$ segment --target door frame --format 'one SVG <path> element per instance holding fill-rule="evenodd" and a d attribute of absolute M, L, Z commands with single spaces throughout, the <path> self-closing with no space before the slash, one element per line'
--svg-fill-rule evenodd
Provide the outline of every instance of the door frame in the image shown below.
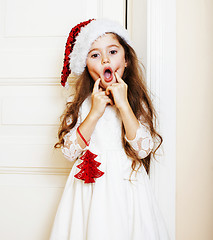
<path fill-rule="evenodd" d="M 157 120 L 155 119 L 157 130 L 163 138 L 163 142 L 160 149 L 156 153 L 156 161 L 151 161 L 150 178 L 154 192 L 163 214 L 171 239 L 171 240 L 175 240 L 175 226 L 176 194 L 176 0 L 147 0 L 146 4 L 147 8 L 147 58 L 146 77 L 147 87 L 149 92 L 157 114 Z M 133 1 L 135 5 L 140 0 L 126 0 L 128 31 L 132 33 L 132 11 Z M 139 21 L 137 28 L 139 32 L 141 25 Z"/>
<path fill-rule="evenodd" d="M 175 240 L 175 232 L 176 186 L 176 0 L 148 0 L 147 3 L 147 83 L 150 90 L 154 95 L 152 99 L 156 108 L 159 120 L 158 130 L 163 137 L 162 152 L 158 158 L 159 162 L 155 162 L 152 166 L 151 173 L 151 177 L 153 186 L 160 205 L 164 214 L 165 218 L 172 240 Z"/>

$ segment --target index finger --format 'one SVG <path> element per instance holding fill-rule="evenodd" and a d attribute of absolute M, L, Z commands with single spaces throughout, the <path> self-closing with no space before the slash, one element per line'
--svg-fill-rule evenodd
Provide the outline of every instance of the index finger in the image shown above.
<path fill-rule="evenodd" d="M 124 83 L 123 79 L 121 78 L 117 72 L 115 72 L 116 80 L 117 78 L 118 83 Z"/>
<path fill-rule="evenodd" d="M 93 89 L 93 93 L 98 92 L 99 92 L 99 88 L 100 78 L 98 78 L 95 82 Z"/>

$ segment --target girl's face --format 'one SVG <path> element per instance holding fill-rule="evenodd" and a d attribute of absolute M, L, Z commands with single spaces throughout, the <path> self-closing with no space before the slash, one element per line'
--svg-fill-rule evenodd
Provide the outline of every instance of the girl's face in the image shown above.
<path fill-rule="evenodd" d="M 116 70 L 120 77 L 122 77 L 126 66 L 127 66 L 127 63 L 125 57 L 125 53 L 124 49 L 117 39 L 115 35 L 110 33 L 109 33 L 100 37 L 95 41 L 93 43 L 87 57 L 87 61 L 86 62 L 89 73 L 95 82 L 98 78 L 101 78 L 100 85 L 103 89 L 105 89 L 113 83 L 117 82 L 115 75 Z"/>

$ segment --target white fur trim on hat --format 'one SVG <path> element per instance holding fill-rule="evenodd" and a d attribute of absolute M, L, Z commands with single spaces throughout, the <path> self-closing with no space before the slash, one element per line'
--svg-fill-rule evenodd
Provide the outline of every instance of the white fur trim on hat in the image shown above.
<path fill-rule="evenodd" d="M 82 74 L 86 66 L 86 62 L 87 56 L 93 42 L 99 37 L 103 35 L 107 32 L 112 32 L 117 34 L 122 38 L 130 45 L 132 45 L 131 44 L 127 30 L 122 27 L 119 23 L 109 20 L 101 19 L 97 19 L 99 20 L 94 20 L 84 27 L 82 28 L 80 32 L 76 38 L 76 41 L 72 51 L 69 56 L 70 58 L 70 66 L 71 72 L 75 74 L 75 75 L 79 75 Z"/>

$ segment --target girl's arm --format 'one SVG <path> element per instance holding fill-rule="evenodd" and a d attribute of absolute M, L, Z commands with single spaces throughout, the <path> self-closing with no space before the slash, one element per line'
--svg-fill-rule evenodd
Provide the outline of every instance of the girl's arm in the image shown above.
<path fill-rule="evenodd" d="M 133 140 L 136 136 L 137 129 L 140 127 L 139 123 L 132 110 L 131 105 L 130 107 L 129 102 L 127 102 L 127 103 L 119 108 L 119 109 L 124 126 L 127 139 L 129 140 Z"/>
<path fill-rule="evenodd" d="M 100 78 L 95 82 L 92 94 L 92 104 L 91 109 L 89 113 L 85 119 L 82 123 L 79 128 L 80 133 L 81 133 L 87 142 L 88 142 L 93 132 L 98 120 L 100 119 L 103 114 L 107 105 L 109 104 L 113 105 L 113 101 L 107 96 L 106 97 L 105 90 L 104 92 L 101 88 L 99 89 Z M 85 142 L 82 139 L 79 135 L 78 133 L 77 135 L 77 140 L 79 144 L 82 148 L 85 148 L 86 146 Z"/>
<path fill-rule="evenodd" d="M 113 96 L 115 104 L 119 110 L 124 125 L 125 131 L 125 138 L 130 144 L 137 153 L 140 158 L 144 158 L 149 155 L 149 154 L 153 148 L 154 144 L 153 140 L 149 131 L 147 127 L 139 122 L 135 116 L 130 105 L 128 101 L 127 94 L 127 85 L 120 77 L 117 73 L 115 73 L 118 83 L 113 84 L 105 90 L 108 95 L 111 92 Z"/>
<path fill-rule="evenodd" d="M 131 146 L 136 152 L 139 158 L 142 158 L 140 159 L 147 157 L 150 153 L 154 146 L 154 143 L 152 137 L 148 128 L 149 127 L 142 124 L 139 121 L 139 128 L 137 129 L 135 138 L 132 140 L 127 139 L 126 135 L 125 138 L 129 143 Z"/>
<path fill-rule="evenodd" d="M 72 161 L 76 160 L 81 153 L 85 150 L 86 145 L 85 143 L 79 135 L 77 131 L 78 126 L 81 134 L 82 134 L 86 141 L 89 141 L 98 120 L 103 114 L 107 104 L 113 104 L 112 100 L 107 96 L 106 96 L 104 91 L 101 89 L 99 89 L 99 85 L 100 79 L 99 79 L 95 82 L 92 97 L 92 106 L 90 112 L 82 123 L 80 121 L 80 115 L 77 122 L 74 128 L 71 129 L 64 137 L 64 144 L 61 148 L 64 155 L 68 160 Z"/>
<path fill-rule="evenodd" d="M 109 95 L 111 91 L 116 107 L 119 109 L 124 126 L 127 138 L 131 140 L 135 138 L 137 129 L 138 129 L 139 125 L 139 123 L 132 110 L 130 105 L 128 101 L 127 94 L 127 90 L 128 86 L 127 85 L 121 78 L 118 74 L 119 73 L 115 72 L 115 75 L 118 82 L 113 84 L 106 89 L 106 94 Z"/>
<path fill-rule="evenodd" d="M 136 152 L 137 152 L 139 158 L 143 158 L 147 157 L 150 153 L 154 146 L 154 143 L 150 133 L 147 127 L 146 126 L 141 124 L 136 118 L 129 104 L 125 105 L 119 109 L 120 111 L 121 117 L 124 124 L 125 130 L 126 135 L 125 138 Z"/>
<path fill-rule="evenodd" d="M 61 148 L 63 154 L 65 158 L 66 158 L 70 161 L 73 161 L 77 159 L 84 149 L 78 144 L 77 140 L 77 136 L 76 131 L 78 127 L 80 124 L 80 117 L 79 115 L 78 120 L 74 128 L 73 128 L 63 137 L 64 141 L 64 143 L 62 147 Z M 71 120 L 69 117 L 67 120 L 67 124 L 68 124 L 72 121 Z"/>

